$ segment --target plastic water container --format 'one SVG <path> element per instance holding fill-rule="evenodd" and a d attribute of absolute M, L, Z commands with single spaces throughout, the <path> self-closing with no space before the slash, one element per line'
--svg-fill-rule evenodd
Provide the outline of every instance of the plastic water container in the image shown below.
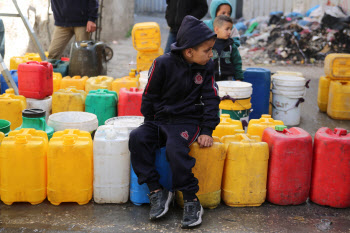
<path fill-rule="evenodd" d="M 130 171 L 130 154 L 128 146 L 129 134 L 127 128 L 116 128 L 111 125 L 103 125 L 98 128 L 95 134 L 93 143 L 94 165 L 94 180 L 93 184 L 94 188 L 94 201 L 99 204 L 106 203 L 127 203 L 129 195 Z"/>
<path fill-rule="evenodd" d="M 22 114 L 23 124 L 15 130 L 19 130 L 23 128 L 32 128 L 37 130 L 41 130 L 47 133 L 48 139 L 50 140 L 53 135 L 54 131 L 54 129 L 46 124 L 45 117 L 45 111 L 41 109 L 25 109 L 27 110 L 23 110 Z"/>
<path fill-rule="evenodd" d="M 77 202 L 80 206 L 87 203 L 92 199 L 93 185 L 93 146 L 91 136 L 88 132 L 75 129 L 56 132 L 51 139 L 49 144 L 47 158 L 47 196 L 52 205 L 58 205 L 63 202 Z"/>
<path fill-rule="evenodd" d="M 134 129 L 135 129 L 141 125 L 144 121 L 144 117 L 142 116 L 121 116 L 117 117 L 114 117 L 109 119 L 105 121 L 105 125 L 112 125 L 117 128 L 124 128 L 124 127 L 128 128 L 129 132 L 129 133 Z"/>
<path fill-rule="evenodd" d="M 138 51 L 137 54 L 136 64 L 138 72 L 146 70 L 148 71 L 151 67 L 153 62 L 156 58 L 164 54 L 162 47 L 157 50 L 151 51 Z"/>
<path fill-rule="evenodd" d="M 14 202 L 29 202 L 33 205 L 38 204 L 45 200 L 46 196 L 47 166 L 46 162 L 48 143 L 48 139 L 46 133 L 40 130 L 28 129 L 22 129 L 10 132 L 8 136 L 2 141 L 0 149 L 0 162 L 1 182 L 1 186 L 0 190 L 1 194 L 1 199 L 6 205 L 10 205 Z"/>
<path fill-rule="evenodd" d="M 51 114 L 52 108 L 52 95 L 41 100 L 29 98 L 26 99 L 27 107 L 27 109 L 41 109 L 45 111 L 45 120 L 47 121 L 50 114 Z"/>
<path fill-rule="evenodd" d="M 224 144 L 215 141 L 211 147 L 204 148 L 200 148 L 198 143 L 196 142 L 190 146 L 191 152 L 188 154 L 196 159 L 196 163 L 192 170 L 193 174 L 198 180 L 199 190 L 196 195 L 199 199 L 201 204 L 204 208 L 208 208 L 212 209 L 217 207 L 220 203 L 221 199 L 221 184 L 224 165 L 226 154 Z M 183 196 L 181 192 L 178 192 L 176 196 L 178 204 L 183 207 Z"/>
<path fill-rule="evenodd" d="M 148 82 L 148 72 L 150 71 L 142 71 L 140 72 L 139 85 L 139 89 L 145 89 Z"/>
<path fill-rule="evenodd" d="M 242 124 L 239 120 L 235 120 L 231 119 L 229 114 L 222 114 L 220 117 L 220 122 L 216 127 L 212 135 L 217 137 L 220 138 L 221 138 L 226 135 L 234 135 L 236 130 L 238 129 L 243 130 Z"/>
<path fill-rule="evenodd" d="M 68 61 L 64 61 L 55 59 L 49 59 L 48 62 L 50 62 L 52 64 L 53 68 L 53 72 L 55 72 L 59 73 L 64 77 L 68 75 L 69 66 L 69 62 Z"/>
<path fill-rule="evenodd" d="M 274 129 L 276 125 L 284 125 L 283 121 L 277 120 L 273 120 L 275 119 L 271 118 L 271 115 L 263 114 L 260 119 L 251 119 L 248 125 L 247 133 L 251 135 L 255 135 L 260 137 L 261 139 L 263 134 L 264 129 L 268 128 L 269 127 Z"/>
<path fill-rule="evenodd" d="M 92 113 L 96 115 L 99 123 L 99 126 L 104 124 L 105 121 L 117 115 L 117 111 L 118 97 L 116 92 L 107 90 L 105 89 L 98 89 L 100 90 L 96 90 L 90 91 L 86 98 L 85 107 L 85 111 L 88 112 Z"/>
<path fill-rule="evenodd" d="M 23 63 L 18 66 L 18 88 L 19 94 L 24 96 L 28 98 L 42 99 L 53 94 L 53 69 L 51 63 L 45 62 L 30 61 L 32 62 Z"/>
<path fill-rule="evenodd" d="M 127 76 L 120 78 L 115 79 L 112 83 L 112 90 L 116 92 L 119 96 L 119 90 L 122 88 L 130 89 L 131 88 L 137 88 L 138 86 L 138 78 L 135 77 L 135 72 L 129 72 L 129 76 Z"/>
<path fill-rule="evenodd" d="M 68 88 L 59 90 L 52 95 L 52 113 L 55 113 L 69 111 L 85 111 L 85 103 L 86 95 L 85 91 L 81 90 L 77 90 L 76 88 L 72 87 Z"/>
<path fill-rule="evenodd" d="M 350 54 L 333 53 L 326 56 L 324 66 L 325 75 L 329 77 L 331 79 L 342 80 L 346 80 L 350 81 Z"/>
<path fill-rule="evenodd" d="M 72 76 L 74 77 L 67 76 L 62 79 L 60 89 L 65 89 L 70 87 L 74 87 L 78 90 L 85 90 L 85 86 L 87 79 L 88 81 L 88 76 L 83 76 L 83 77 L 76 75 L 78 76 Z"/>
<path fill-rule="evenodd" d="M 335 119 L 346 120 L 350 120 L 350 81 L 338 81 L 332 80 L 330 83 L 327 109 L 327 113 L 331 118 Z"/>
<path fill-rule="evenodd" d="M 98 76 L 96 77 L 92 77 L 87 80 L 85 84 L 85 90 L 87 94 L 91 91 L 93 90 L 104 89 L 111 90 L 112 88 L 112 83 L 114 79 L 114 78 L 106 76 Z"/>
<path fill-rule="evenodd" d="M 291 76 L 275 76 L 272 81 L 273 86 L 272 91 L 273 95 L 272 104 L 272 115 L 273 119 L 278 120 L 282 120 L 285 125 L 292 126 L 300 124 L 300 104 L 304 101 L 305 91 L 305 79 L 301 77 Z"/>
<path fill-rule="evenodd" d="M 7 91 L 5 90 L 9 88 L 2 74 L 0 74 L 1 80 L 0 79 L 1 85 L 1 93 L 5 93 Z M 16 84 L 18 88 L 18 77 L 17 70 L 10 70 L 10 73 L 12 78 Z"/>
<path fill-rule="evenodd" d="M 318 106 L 321 112 L 326 112 L 327 110 L 328 100 L 329 94 L 330 78 L 323 76 L 319 78 L 318 95 L 317 100 Z"/>
<path fill-rule="evenodd" d="M 0 119 L 0 131 L 2 135 L 7 136 L 10 131 L 11 122 L 6 120 Z"/>
<path fill-rule="evenodd" d="M 339 208 L 346 208 L 350 207 L 350 149 L 350 133 L 348 134 L 346 129 L 335 128 L 333 132 L 330 128 L 323 127 L 318 130 L 315 135 L 314 146 L 314 151 L 311 186 L 310 195 L 310 200 L 320 205 L 324 205 Z"/>
<path fill-rule="evenodd" d="M 143 90 L 141 89 L 142 90 L 135 88 L 131 88 L 128 90 L 125 88 L 121 88 L 119 93 L 118 112 L 118 116 L 142 116 L 141 109 L 142 98 Z"/>
<path fill-rule="evenodd" d="M 2 119 L 7 120 L 11 122 L 11 127 L 10 125 L 11 130 L 13 130 L 20 126 L 22 123 L 22 111 L 27 108 L 26 107 L 26 99 L 24 96 L 12 94 L 13 89 L 7 89 L 5 94 L 0 95 L 0 119 Z"/>
<path fill-rule="evenodd" d="M 260 142 L 254 139 L 255 138 L 245 134 L 235 134 L 237 142 L 230 142 L 228 147 L 223 174 L 222 187 L 222 198 L 226 205 L 234 207 L 255 206 L 260 206 L 265 201 L 266 195 L 266 189 L 269 153 L 269 149 L 266 142 Z"/>
<path fill-rule="evenodd" d="M 304 203 L 307 199 L 309 195 L 311 176 L 313 147 L 312 146 L 312 139 L 311 135 L 302 129 L 296 127 L 288 129 L 284 126 L 276 126 L 276 130 L 271 128 L 266 128 L 263 134 L 262 141 L 266 142 L 269 146 L 270 155 L 269 162 L 267 188 L 267 201 L 279 205 L 298 205 Z"/>
<path fill-rule="evenodd" d="M 95 114 L 84 112 L 79 112 L 72 111 L 68 112 L 62 112 L 53 114 L 49 116 L 48 125 L 53 128 L 54 128 L 55 132 L 60 131 L 62 131 L 68 129 L 77 129 L 82 131 L 86 131 L 91 133 L 97 129 L 98 127 L 98 122 L 97 117 Z"/>
<path fill-rule="evenodd" d="M 231 119 L 239 120 L 242 122 L 244 129 L 248 124 L 249 120 L 249 116 L 251 109 L 251 101 L 250 103 L 252 92 L 252 84 L 246 82 L 228 81 L 218 81 L 217 83 L 219 87 L 219 95 L 222 99 L 223 97 L 228 98 L 221 101 L 219 106 L 220 110 L 220 114 L 230 114 Z"/>
<path fill-rule="evenodd" d="M 249 119 L 259 119 L 262 114 L 269 114 L 269 100 L 270 94 L 271 78 L 271 74 L 270 70 L 262 68 L 247 68 L 244 74 L 244 81 L 252 84 L 253 91 L 251 97 L 251 102 L 253 110 L 249 115 Z"/>
<path fill-rule="evenodd" d="M 105 50 L 106 46 L 104 42 L 84 41 L 77 41 L 72 44 L 70 55 L 69 74 L 71 76 L 79 75 L 91 77 L 101 75 L 107 75 L 107 64 Z"/>
<path fill-rule="evenodd" d="M 15 56 L 10 58 L 10 70 L 17 70 L 19 65 L 19 64 L 24 63 L 31 61 L 34 61 L 41 62 L 42 60 L 39 54 L 35 53 L 27 53 L 23 56 Z M 45 52 L 46 57 L 48 56 L 48 52 Z"/>
<path fill-rule="evenodd" d="M 245 134 L 244 130 L 235 130 L 235 134 L 233 135 L 228 135 L 221 138 L 221 142 L 224 144 L 226 153 L 227 153 L 228 148 L 231 142 L 240 142 L 242 140 L 240 135 L 238 134 L 244 134 L 252 140 L 253 140 L 257 142 L 261 142 L 261 137 L 254 135 Z"/>
<path fill-rule="evenodd" d="M 139 23 L 135 24 L 132 30 L 132 35 L 133 47 L 138 51 L 152 51 L 157 50 L 160 48 L 161 42 L 161 34 L 159 25 L 155 22 L 142 22 L 144 23 Z"/>
<path fill-rule="evenodd" d="M 55 73 L 54 71 L 53 76 L 53 93 L 59 90 L 60 88 L 61 90 L 61 85 L 62 77 L 61 73 Z"/>

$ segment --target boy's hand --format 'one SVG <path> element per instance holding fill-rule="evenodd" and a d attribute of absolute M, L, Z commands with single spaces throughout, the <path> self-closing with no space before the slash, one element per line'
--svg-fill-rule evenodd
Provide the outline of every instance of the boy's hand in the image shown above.
<path fill-rule="evenodd" d="M 197 140 L 198 143 L 201 148 L 204 147 L 211 147 L 213 144 L 213 138 L 211 136 L 205 135 L 200 135 Z"/>

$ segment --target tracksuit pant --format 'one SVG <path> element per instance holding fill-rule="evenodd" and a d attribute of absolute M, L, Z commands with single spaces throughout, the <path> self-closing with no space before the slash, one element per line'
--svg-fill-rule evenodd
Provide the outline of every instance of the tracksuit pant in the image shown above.
<path fill-rule="evenodd" d="M 184 200 L 189 201 L 196 198 L 195 194 L 199 191 L 198 180 L 194 176 L 191 169 L 194 167 L 196 160 L 188 154 L 190 151 L 189 146 L 196 141 L 200 131 L 199 126 L 194 124 L 169 124 L 153 121 L 146 121 L 144 124 L 131 132 L 129 142 L 129 149 L 131 153 L 131 160 L 133 168 L 138 178 L 138 182 L 140 185 L 146 182 L 151 192 L 160 188 L 159 179 L 160 177 L 155 168 L 155 150 L 165 145 L 166 147 L 166 155 L 172 171 L 173 190 L 183 191 Z"/>

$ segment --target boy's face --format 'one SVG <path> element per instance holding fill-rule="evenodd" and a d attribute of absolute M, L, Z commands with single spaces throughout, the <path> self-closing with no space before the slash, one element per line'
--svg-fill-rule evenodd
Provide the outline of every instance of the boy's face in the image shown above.
<path fill-rule="evenodd" d="M 217 35 L 217 38 L 222 39 L 226 39 L 230 38 L 230 36 L 233 24 L 229 22 L 223 22 L 222 26 L 218 27 L 214 27 L 214 30 Z"/>
<path fill-rule="evenodd" d="M 225 15 L 229 17 L 231 16 L 231 7 L 229 5 L 225 4 L 219 6 L 219 10 L 217 12 L 216 16 L 223 15 Z"/>
<path fill-rule="evenodd" d="M 188 63 L 196 63 L 200 65 L 204 65 L 210 60 L 213 55 L 212 49 L 215 43 L 215 39 L 211 39 L 204 42 L 195 49 L 193 48 L 185 49 L 184 52 L 184 57 Z"/>

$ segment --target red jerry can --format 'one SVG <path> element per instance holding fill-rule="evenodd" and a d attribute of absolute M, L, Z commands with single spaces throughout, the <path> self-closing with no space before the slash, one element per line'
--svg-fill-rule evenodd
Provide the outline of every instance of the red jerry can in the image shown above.
<path fill-rule="evenodd" d="M 52 95 L 53 91 L 53 68 L 51 63 L 45 61 L 41 62 L 33 61 L 23 63 L 18 65 L 18 86 L 19 94 L 25 96 L 26 98 L 43 99 L 48 96 Z"/>
<path fill-rule="evenodd" d="M 142 99 L 143 89 L 140 89 L 133 87 L 128 90 L 125 88 L 121 88 L 119 91 L 118 113 L 118 116 L 142 116 L 141 111 L 141 105 Z"/>
<path fill-rule="evenodd" d="M 284 126 L 275 126 L 276 130 L 272 128 L 266 128 L 263 133 L 262 141 L 268 143 L 270 155 L 269 162 L 267 182 L 267 196 L 266 200 L 274 204 L 281 205 L 296 205 L 304 203 L 307 199 L 309 194 L 311 178 L 312 160 L 312 138 L 310 134 L 301 128 L 295 127 L 288 129 Z"/>
<path fill-rule="evenodd" d="M 323 127 L 318 130 L 315 135 L 314 146 L 314 151 L 313 166 L 310 196 L 311 201 L 321 205 L 325 205 L 338 208 L 345 208 L 350 207 L 350 133 L 347 135 L 347 130 L 335 127 L 334 132 L 330 128 Z"/>

